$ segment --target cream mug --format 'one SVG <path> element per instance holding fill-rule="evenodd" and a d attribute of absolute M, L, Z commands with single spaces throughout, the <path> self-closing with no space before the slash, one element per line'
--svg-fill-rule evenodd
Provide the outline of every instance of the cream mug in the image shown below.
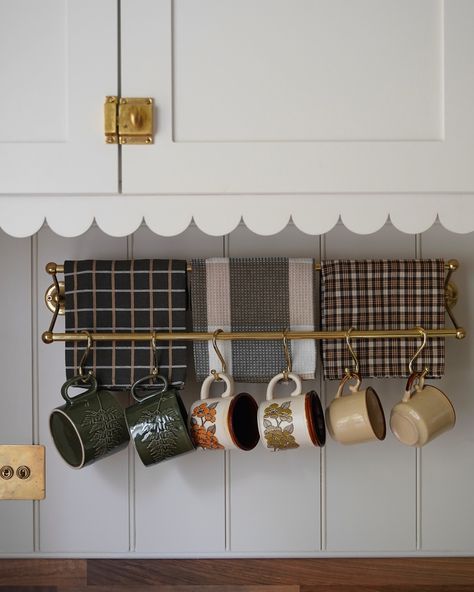
<path fill-rule="evenodd" d="M 353 444 L 366 442 L 374 440 L 383 440 L 386 435 L 386 426 L 384 412 L 378 396 L 372 386 L 360 391 L 361 379 L 359 375 L 352 373 L 343 377 L 335 397 L 326 410 L 326 426 L 332 438 L 343 444 Z M 343 396 L 344 385 L 352 378 L 356 379 L 356 384 L 348 388 L 351 392 L 348 396 Z"/>
<path fill-rule="evenodd" d="M 390 428 L 399 441 L 406 445 L 419 447 L 423 446 L 438 436 L 454 427 L 456 420 L 454 407 L 446 395 L 439 389 L 431 385 L 424 385 L 424 373 L 413 373 L 409 377 L 403 399 L 392 408 L 390 420 Z"/>
<path fill-rule="evenodd" d="M 234 394 L 234 383 L 232 378 L 224 373 L 217 374 L 211 374 L 204 380 L 201 388 L 200 399 L 192 404 L 190 412 L 190 430 L 192 439 L 196 447 L 207 450 L 228 449 L 251 450 L 257 445 L 259 438 L 257 423 L 257 416 L 258 406 L 254 398 L 248 393 Z M 226 389 L 219 398 L 209 398 L 211 385 L 219 379 L 225 382 Z"/>
<path fill-rule="evenodd" d="M 274 389 L 278 382 L 285 379 L 286 375 L 281 373 L 272 378 L 268 385 L 266 393 L 266 400 L 259 406 L 258 415 L 258 425 L 261 439 L 266 449 L 274 451 L 303 447 L 324 446 L 326 437 L 324 418 L 324 414 L 317 392 L 311 391 L 302 395 L 302 382 L 300 377 L 296 374 L 289 372 L 286 376 L 295 383 L 295 387 L 291 395 L 277 401 L 274 400 Z"/>

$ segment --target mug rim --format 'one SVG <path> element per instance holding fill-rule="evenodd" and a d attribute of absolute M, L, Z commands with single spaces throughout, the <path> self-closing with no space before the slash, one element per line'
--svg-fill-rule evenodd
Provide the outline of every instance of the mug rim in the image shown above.
<path fill-rule="evenodd" d="M 323 447 L 326 441 L 326 429 L 324 411 L 318 394 L 314 389 L 305 393 L 305 416 L 308 433 L 314 446 Z M 322 417 L 324 429 L 324 433 L 321 439 L 318 436 L 315 423 L 315 419 L 313 414 L 312 403 L 314 400 L 318 402 L 316 404 Z"/>
<path fill-rule="evenodd" d="M 381 441 L 385 439 L 387 431 L 385 415 L 382 404 L 378 395 L 374 388 L 372 386 L 368 386 L 365 390 L 365 399 L 367 415 L 370 426 L 376 438 Z M 370 420 L 370 416 L 368 406 L 368 394 L 370 390 L 373 394 L 375 402 L 376 400 L 378 410 L 383 421 L 383 428 L 380 437 L 375 430 L 372 421 Z"/>
<path fill-rule="evenodd" d="M 227 413 L 227 425 L 233 444 L 239 449 L 245 451 L 249 451 L 254 449 L 257 445 L 260 439 L 258 427 L 258 410 L 259 406 L 253 396 L 246 392 L 242 392 L 232 396 Z M 245 446 L 238 440 L 234 430 L 233 421 L 233 412 L 236 404 L 238 400 L 243 397 L 249 399 L 256 412 L 255 416 L 257 424 L 257 437 L 255 443 L 250 447 Z"/>
<path fill-rule="evenodd" d="M 62 459 L 71 467 L 75 469 L 80 469 L 84 466 L 85 460 L 85 447 L 79 432 L 75 424 L 72 420 L 62 409 L 56 408 L 50 413 L 49 424 L 50 433 L 53 439 L 56 449 L 59 453 Z M 66 418 L 68 422 L 72 425 L 81 449 L 81 460 L 80 464 L 76 465 L 72 464 L 66 459 L 58 446 L 52 427 L 52 417 L 56 413 Z"/>

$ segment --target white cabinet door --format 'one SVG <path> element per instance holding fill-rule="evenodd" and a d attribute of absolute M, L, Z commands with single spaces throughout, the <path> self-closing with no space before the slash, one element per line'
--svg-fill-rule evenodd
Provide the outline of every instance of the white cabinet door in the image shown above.
<path fill-rule="evenodd" d="M 0 194 L 43 193 L 116 192 L 118 188 L 118 147 L 105 145 L 103 130 L 103 105 L 106 94 L 117 94 L 117 2 L 113 0 L 41 0 L 0 0 Z"/>
<path fill-rule="evenodd" d="M 124 96 L 154 96 L 158 115 L 154 146 L 123 147 L 123 188 L 126 193 L 287 193 L 474 192 L 474 74 L 474 2 L 467 0 L 258 0 L 122 0 L 122 80 Z"/>

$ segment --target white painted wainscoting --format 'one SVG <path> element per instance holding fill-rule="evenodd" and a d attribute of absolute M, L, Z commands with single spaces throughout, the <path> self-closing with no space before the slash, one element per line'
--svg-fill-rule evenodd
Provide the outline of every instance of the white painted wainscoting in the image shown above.
<path fill-rule="evenodd" d="M 64 379 L 64 344 L 43 345 L 40 337 L 52 318 L 42 299 L 51 279 L 43 272 L 45 263 L 67 259 L 217 256 L 311 256 L 315 259 L 341 257 L 456 257 L 462 264 L 455 276 L 461 295 L 455 314 L 470 334 L 474 312 L 474 234 L 452 234 L 437 224 L 421 235 L 406 235 L 388 224 L 377 233 L 366 236 L 353 234 L 340 224 L 322 237 L 308 236 L 292 226 L 269 238 L 256 235 L 242 225 L 225 237 L 210 237 L 192 225 L 178 237 L 160 237 L 143 226 L 130 237 L 113 238 L 94 227 L 78 238 L 61 238 L 46 227 L 30 238 L 18 239 L 0 233 L 0 272 L 2 280 L 0 323 L 3 344 L 0 362 L 2 393 L 0 404 L 0 443 L 39 443 L 47 445 L 47 498 L 41 502 L 0 502 L 0 556 L 185 556 L 281 556 L 474 554 L 474 399 L 471 393 L 474 376 L 472 341 L 470 335 L 463 341 L 447 340 L 447 375 L 441 382 L 458 411 L 456 428 L 420 451 L 400 445 L 389 431 L 385 441 L 346 448 L 328 439 L 325 449 L 271 454 L 259 447 L 250 453 L 194 453 L 145 470 L 131 448 L 78 472 L 68 467 L 59 457 L 50 438 L 47 419 L 51 409 L 61 403 L 59 391 Z M 373 380 L 387 414 L 402 394 L 403 380 Z M 333 396 L 336 385 L 322 380 L 319 367 L 317 380 L 312 385 L 326 402 Z M 190 380 L 183 394 L 186 405 L 198 397 L 199 387 Z M 261 400 L 265 385 L 239 385 Z M 64 327 L 60 317 L 56 329 Z"/>

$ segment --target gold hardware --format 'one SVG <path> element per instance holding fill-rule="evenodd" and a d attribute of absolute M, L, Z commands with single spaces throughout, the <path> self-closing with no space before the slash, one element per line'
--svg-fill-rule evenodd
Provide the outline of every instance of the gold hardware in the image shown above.
<path fill-rule="evenodd" d="M 283 344 L 286 367 L 282 373 L 283 375 L 283 379 L 286 383 L 288 380 L 288 376 L 292 371 L 292 362 L 291 355 L 288 344 L 288 328 L 283 332 L 282 341 L 283 339 Z"/>
<path fill-rule="evenodd" d="M 458 288 L 454 282 L 451 281 L 447 283 L 445 290 L 445 296 L 446 306 L 451 309 L 451 308 L 455 307 L 458 301 Z"/>
<path fill-rule="evenodd" d="M 37 500 L 44 499 L 45 495 L 45 447 L 38 445 L 0 445 L 0 477 L 0 499 L 10 499 Z"/>
<path fill-rule="evenodd" d="M 154 337 L 156 341 L 204 341 L 215 340 L 218 336 L 214 333 L 199 332 L 157 333 L 93 333 L 93 341 L 151 341 Z M 350 331 L 350 339 L 373 339 L 377 338 L 400 339 L 420 336 L 419 328 L 411 329 Z M 88 337 L 82 333 L 54 333 L 53 331 L 59 310 L 59 305 L 55 310 L 49 329 L 42 334 L 43 343 L 83 341 L 87 341 Z M 225 332 L 218 330 L 219 340 L 276 340 L 281 339 L 281 332 Z M 291 332 L 285 331 L 286 337 L 291 340 L 310 339 L 316 340 L 331 339 L 347 339 L 347 331 L 297 331 Z M 455 337 L 462 340 L 466 335 L 465 329 L 457 325 L 451 310 L 451 299 L 446 299 L 446 310 L 455 328 L 431 329 L 424 330 L 428 338 Z M 452 259 L 445 263 L 446 276 L 445 287 L 454 286 L 449 280 L 452 274 L 459 266 L 459 261 Z M 56 273 L 64 273 L 64 266 L 52 262 L 47 264 L 46 270 L 57 283 Z M 321 270 L 321 264 L 315 263 L 315 270 Z M 188 264 L 188 272 L 193 270 Z"/>
<path fill-rule="evenodd" d="M 11 479 L 14 475 L 14 471 L 12 467 L 8 465 L 5 465 L 1 467 L 0 471 L 0 475 L 2 479 L 7 480 Z"/>
<path fill-rule="evenodd" d="M 149 144 L 153 143 L 153 98 L 119 98 L 115 96 L 107 96 L 104 105 L 104 130 L 106 143 L 113 144 Z"/>
<path fill-rule="evenodd" d="M 58 315 L 65 315 L 65 284 L 62 280 L 58 282 L 59 288 L 59 295 L 55 284 L 50 285 L 45 294 L 45 301 L 47 306 L 50 311 L 54 313 L 59 301 L 59 310 Z"/>
<path fill-rule="evenodd" d="M 357 357 L 351 345 L 350 338 L 351 340 L 351 334 L 354 330 L 354 327 L 351 327 L 346 333 L 345 337 L 346 343 L 352 358 L 354 362 L 354 370 L 350 370 L 349 368 L 345 368 L 345 374 L 351 378 L 354 374 L 357 375 L 359 374 L 359 362 Z"/>
<path fill-rule="evenodd" d="M 21 465 L 23 466 L 18 467 L 16 471 L 16 474 L 19 479 L 25 480 L 29 478 L 31 474 L 31 471 L 29 467 L 25 465 Z"/>
<path fill-rule="evenodd" d="M 427 343 L 427 332 L 421 327 L 418 328 L 418 329 L 423 338 L 422 344 L 421 345 L 417 350 L 409 362 L 408 366 L 409 370 L 410 375 L 411 374 L 415 373 L 415 370 L 413 369 L 413 365 L 416 360 L 424 349 Z M 426 368 L 422 371 L 426 374 L 428 373 L 428 369 Z"/>
<path fill-rule="evenodd" d="M 217 336 L 222 333 L 223 333 L 223 329 L 218 329 L 212 333 L 212 344 L 221 364 L 221 373 L 226 375 L 227 369 L 227 365 L 224 358 L 217 345 Z M 210 371 L 214 377 L 216 381 L 222 380 L 219 373 L 214 369 Z"/>
<path fill-rule="evenodd" d="M 84 368 L 91 350 L 93 341 L 91 334 L 85 330 L 80 333 L 86 334 L 87 345 L 79 364 L 79 374 L 85 382 L 87 380 L 87 376 L 92 374 L 92 371 L 89 371 L 86 375 Z"/>

